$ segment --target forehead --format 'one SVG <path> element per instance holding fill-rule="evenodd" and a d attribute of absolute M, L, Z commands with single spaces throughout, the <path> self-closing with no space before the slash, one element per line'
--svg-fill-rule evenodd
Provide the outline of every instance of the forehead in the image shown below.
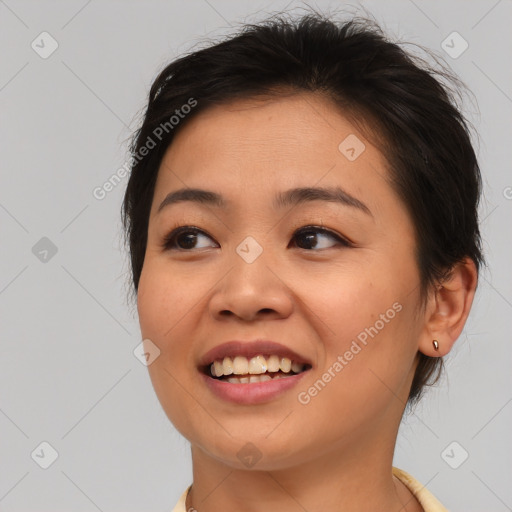
<path fill-rule="evenodd" d="M 333 189 L 339 187 L 351 197 L 361 201 L 372 212 L 366 218 L 372 220 L 381 237 L 387 237 L 393 230 L 401 240 L 414 239 L 414 227 L 408 210 L 388 180 L 389 175 L 388 164 L 384 156 L 332 102 L 320 96 L 311 93 L 266 99 L 239 100 L 209 108 L 197 114 L 181 127 L 165 154 L 159 169 L 150 215 L 150 219 L 165 218 L 174 210 L 165 208 L 158 213 L 159 207 L 171 193 L 185 189 L 200 189 L 213 192 L 226 200 L 227 207 L 218 209 L 217 217 L 242 223 L 249 219 L 270 220 L 278 211 L 274 206 L 284 194 L 296 188 L 319 187 Z M 330 211 L 336 215 L 342 211 L 331 202 L 317 202 L 305 204 L 320 207 L 319 214 Z M 356 208 L 344 208 L 343 215 L 360 220 L 366 214 Z M 187 207 L 201 208 L 200 202 L 186 202 Z"/>
<path fill-rule="evenodd" d="M 157 183 L 157 187 L 197 186 L 206 179 L 212 187 L 217 185 L 225 189 L 237 185 L 247 188 L 283 187 L 293 181 L 296 186 L 312 186 L 321 179 L 323 185 L 337 185 L 342 180 L 346 186 L 361 187 L 370 185 L 364 181 L 376 180 L 386 184 L 383 179 L 387 174 L 384 157 L 336 107 L 330 100 L 318 94 L 303 93 L 290 95 L 254 98 L 233 101 L 212 107 L 199 113 L 179 130 L 161 162 Z"/>

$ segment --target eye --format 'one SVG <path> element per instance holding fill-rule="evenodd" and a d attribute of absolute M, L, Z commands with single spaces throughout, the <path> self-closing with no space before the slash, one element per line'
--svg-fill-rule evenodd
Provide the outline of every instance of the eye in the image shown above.
<path fill-rule="evenodd" d="M 208 239 L 212 240 L 212 238 L 199 229 L 191 226 L 182 226 L 173 230 L 166 236 L 162 245 L 164 250 L 187 250 L 201 248 L 205 248 L 197 245 L 198 238 Z"/>
<path fill-rule="evenodd" d="M 350 242 L 342 237 L 327 229 L 315 226 L 307 226 L 295 231 L 293 239 L 297 241 L 294 245 L 306 250 L 317 249 L 327 249 L 337 245 L 341 245 L 347 247 L 351 246 Z M 162 247 L 165 250 L 189 251 L 193 249 L 200 249 L 210 247 L 219 247 L 215 244 L 204 245 L 202 246 L 198 245 L 198 239 L 205 239 L 214 240 L 201 229 L 191 226 L 181 226 L 171 231 L 165 238 Z M 328 238 L 335 243 L 329 244 Z"/>
<path fill-rule="evenodd" d="M 307 226 L 302 228 L 294 233 L 294 238 L 299 241 L 296 245 L 302 244 L 306 247 L 301 247 L 299 248 L 312 249 L 315 245 L 317 249 L 327 249 L 332 247 L 337 244 L 347 247 L 351 245 L 349 241 L 334 233 L 329 230 L 315 226 Z M 329 245 L 328 239 L 334 240 L 335 244 Z"/>

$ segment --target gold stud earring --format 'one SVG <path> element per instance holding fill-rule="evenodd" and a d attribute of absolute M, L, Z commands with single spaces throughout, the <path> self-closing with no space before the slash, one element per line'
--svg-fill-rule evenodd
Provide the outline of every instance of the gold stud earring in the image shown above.
<path fill-rule="evenodd" d="M 433 346 L 435 351 L 438 351 L 439 349 L 439 342 L 437 340 L 433 340 Z"/>

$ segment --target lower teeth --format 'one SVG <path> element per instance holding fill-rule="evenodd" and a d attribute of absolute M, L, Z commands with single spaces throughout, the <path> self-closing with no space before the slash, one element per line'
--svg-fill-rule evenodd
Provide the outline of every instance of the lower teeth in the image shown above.
<path fill-rule="evenodd" d="M 268 374 L 251 375 L 241 376 L 236 376 L 224 377 L 217 380 L 227 381 L 229 383 L 243 384 L 248 383 L 264 382 L 267 381 L 283 378 L 297 374 L 293 373 L 287 373 L 287 374 L 279 372 L 280 373 Z"/>

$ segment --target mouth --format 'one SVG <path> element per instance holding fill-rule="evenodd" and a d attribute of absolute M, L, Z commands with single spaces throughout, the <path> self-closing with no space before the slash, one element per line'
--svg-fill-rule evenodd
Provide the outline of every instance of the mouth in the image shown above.
<path fill-rule="evenodd" d="M 267 403 L 278 398 L 294 388 L 312 368 L 311 362 L 287 346 L 268 340 L 242 341 L 235 340 L 224 343 L 215 347 L 208 352 L 199 360 L 198 369 L 207 388 L 219 399 L 240 405 L 253 405 Z"/>
<path fill-rule="evenodd" d="M 304 372 L 311 369 L 311 365 L 281 355 L 267 353 L 248 357 L 239 355 L 235 356 L 226 356 L 222 358 L 216 359 L 207 364 L 200 367 L 200 371 L 208 377 L 216 380 L 234 384 L 249 384 L 269 381 L 279 379 L 285 379 Z"/>

